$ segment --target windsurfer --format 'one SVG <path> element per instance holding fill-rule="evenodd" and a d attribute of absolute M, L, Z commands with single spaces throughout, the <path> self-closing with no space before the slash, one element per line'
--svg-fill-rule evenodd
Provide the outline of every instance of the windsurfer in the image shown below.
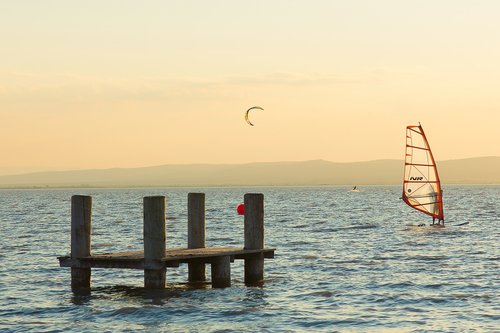
<path fill-rule="evenodd" d="M 439 222 L 435 223 L 436 218 L 434 217 L 433 216 L 433 221 L 431 225 L 441 225 L 441 223 L 444 227 L 444 219 L 438 219 L 438 221 Z"/>
<path fill-rule="evenodd" d="M 431 226 L 439 226 L 444 227 L 444 220 L 442 191 L 435 161 L 425 134 L 421 125 L 417 126 L 407 126 L 406 135 L 405 167 L 404 169 L 403 192 L 402 197 L 405 203 L 417 210 L 418 210 L 433 217 Z"/>

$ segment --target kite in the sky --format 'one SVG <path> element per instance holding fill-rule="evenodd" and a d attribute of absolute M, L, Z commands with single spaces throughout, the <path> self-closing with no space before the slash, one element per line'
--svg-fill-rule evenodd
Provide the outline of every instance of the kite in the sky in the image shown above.
<path fill-rule="evenodd" d="M 255 126 L 250 122 L 249 117 L 249 111 L 256 109 L 263 110 L 265 110 L 261 107 L 257 106 L 254 106 L 250 108 L 245 112 L 245 119 L 248 124 L 252 126 Z"/>

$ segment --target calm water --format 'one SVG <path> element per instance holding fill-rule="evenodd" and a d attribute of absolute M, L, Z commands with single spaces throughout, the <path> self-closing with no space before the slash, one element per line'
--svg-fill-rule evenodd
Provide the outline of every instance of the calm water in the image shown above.
<path fill-rule="evenodd" d="M 363 192 L 355 193 L 344 187 L 289 188 L 125 189 L 0 190 L 0 332 L 75 332 L 137 331 L 202 332 L 387 332 L 500 332 L 500 252 L 498 223 L 500 219 L 500 186 L 449 186 L 444 188 L 446 218 L 450 226 L 444 229 L 412 228 L 408 224 L 429 223 L 429 218 L 410 209 L 400 199 L 400 186 L 363 187 Z M 277 247 L 275 259 L 266 260 L 265 269 L 266 282 L 263 288 L 246 288 L 243 283 L 243 261 L 232 263 L 232 287 L 225 289 L 191 289 L 186 285 L 187 269 L 185 265 L 167 270 L 168 289 L 160 293 L 150 293 L 142 289 L 143 271 L 93 269 L 91 296 L 74 296 L 70 288 L 70 268 L 59 268 L 56 256 L 68 254 L 70 249 L 70 197 L 74 194 L 93 195 L 93 253 L 142 249 L 142 196 L 167 195 L 167 242 L 170 247 L 186 247 L 187 195 L 189 191 L 206 193 L 207 246 L 243 246 L 243 219 L 234 212 L 246 192 L 259 192 L 265 195 L 266 247 Z M 468 225 L 452 227 L 465 221 Z"/>

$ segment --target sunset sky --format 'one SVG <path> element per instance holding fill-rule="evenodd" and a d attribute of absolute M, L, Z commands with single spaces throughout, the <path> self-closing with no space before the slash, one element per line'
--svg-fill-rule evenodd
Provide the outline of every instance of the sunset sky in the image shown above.
<path fill-rule="evenodd" d="M 349 162 L 379 159 L 403 159 L 406 125 L 422 123 L 437 160 L 500 155 L 499 127 L 500 123 L 500 1 L 423 0 L 419 1 L 384 0 L 324 1 L 219 1 L 1 1 L 0 9 L 0 175 L 32 171 L 143 166 L 192 163 L 236 163 L 322 159 L 337 162 Z M 251 113 L 253 127 L 244 122 L 244 111 L 255 104 L 265 109 Z"/>

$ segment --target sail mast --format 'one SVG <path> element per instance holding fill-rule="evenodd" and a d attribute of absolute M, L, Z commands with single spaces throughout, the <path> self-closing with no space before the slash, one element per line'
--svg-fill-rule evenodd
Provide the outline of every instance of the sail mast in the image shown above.
<path fill-rule="evenodd" d="M 424 131 L 420 123 L 419 122 L 419 127 L 422 133 L 423 138 L 429 150 L 428 150 L 435 174 L 436 180 L 438 197 L 439 213 L 436 217 L 439 221 L 443 221 L 444 224 L 444 213 L 443 208 L 442 191 L 441 184 L 437 167 L 434 157 L 426 136 Z"/>

